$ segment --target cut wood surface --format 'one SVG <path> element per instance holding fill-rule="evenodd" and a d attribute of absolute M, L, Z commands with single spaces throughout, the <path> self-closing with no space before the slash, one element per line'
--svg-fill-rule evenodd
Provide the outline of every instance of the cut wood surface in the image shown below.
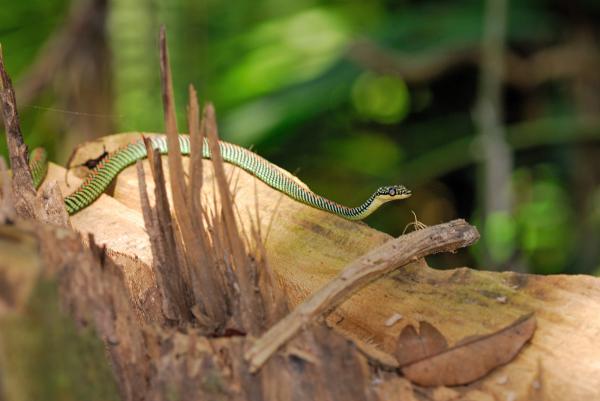
<path fill-rule="evenodd" d="M 471 399 L 534 399 L 559 400 L 600 399 L 600 348 L 597 343 L 600 329 L 600 279 L 587 276 L 535 276 L 509 272 L 499 273 L 478 271 L 462 267 L 443 271 L 430 268 L 421 260 L 365 287 L 337 308 L 327 319 L 329 324 L 358 342 L 362 349 L 393 355 L 401 331 L 409 324 L 416 326 L 422 321 L 433 325 L 446 339 L 450 347 L 467 337 L 488 335 L 502 329 L 528 313 L 535 313 L 538 328 L 531 341 L 513 361 L 463 389 L 475 395 Z M 301 204 L 274 190 L 240 169 L 226 165 L 239 214 L 245 229 L 252 220 L 258 220 L 265 238 L 268 261 L 278 276 L 292 307 L 334 278 L 343 266 L 392 238 L 359 222 L 352 222 Z M 120 174 L 111 195 L 104 195 L 96 202 L 71 218 L 71 224 L 77 231 L 94 234 L 97 242 L 104 244 L 122 266 L 134 301 L 148 314 L 157 307 L 153 302 L 155 280 L 149 265 L 152 259 L 149 242 L 143 226 L 136 172 L 133 166 Z M 104 146 L 110 151 L 140 137 L 140 132 L 107 137 L 79 148 L 73 160 L 73 166 L 101 155 Z M 77 184 L 76 169 L 69 174 L 70 188 L 64 186 L 65 169 L 51 164 L 47 180 L 57 180 L 64 194 L 72 192 Z M 212 166 L 205 161 L 206 198 L 212 203 Z"/>

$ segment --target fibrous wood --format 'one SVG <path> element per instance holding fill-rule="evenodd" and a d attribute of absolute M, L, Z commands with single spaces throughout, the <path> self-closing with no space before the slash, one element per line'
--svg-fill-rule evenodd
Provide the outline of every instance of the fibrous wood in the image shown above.
<path fill-rule="evenodd" d="M 592 399 L 600 397 L 600 376 L 597 372 L 600 357 L 594 334 L 600 330 L 600 284 L 597 278 L 585 276 L 533 276 L 509 272 L 501 273 L 483 272 L 462 268 L 441 271 L 429 268 L 421 259 L 386 278 L 368 285 L 337 308 L 327 319 L 330 325 L 353 339 L 368 352 L 394 354 L 400 333 L 409 323 L 418 326 L 423 321 L 437 327 L 451 347 L 466 337 L 493 333 L 507 326 L 525 314 L 535 313 L 538 328 L 530 344 L 511 362 L 471 385 L 436 391 L 437 397 L 475 399 L 497 398 Z M 234 177 L 236 206 L 240 212 L 242 228 L 248 230 L 258 211 L 269 264 L 277 274 L 291 305 L 296 305 L 336 276 L 344 266 L 370 250 L 388 241 L 390 237 L 363 224 L 351 222 L 302 205 L 273 190 L 239 169 L 226 165 L 226 175 Z M 152 315 L 152 295 L 155 283 L 149 265 L 152 259 L 141 216 L 136 172 L 129 168 L 119 176 L 112 196 L 104 195 L 93 205 L 72 217 L 71 222 L 76 230 L 96 233 L 96 240 L 106 245 L 109 252 L 120 255 L 125 280 L 135 301 L 144 308 L 146 314 Z M 415 398 L 423 393 L 399 378 L 391 378 L 375 390 L 382 392 L 409 388 Z M 102 150 L 102 141 L 81 149 L 76 157 L 83 161 L 97 156 Z M 203 162 L 206 196 L 212 200 L 213 173 L 211 163 Z M 108 150 L 116 143 L 139 138 L 139 134 L 109 137 L 106 143 Z M 63 178 L 65 171 L 53 165 L 49 177 Z M 386 324 L 393 315 L 401 315 L 391 326 Z"/>
<path fill-rule="evenodd" d="M 8 146 L 11 166 L 13 170 L 12 191 L 12 196 L 14 200 L 14 205 L 17 215 L 24 218 L 34 218 L 34 211 L 33 207 L 35 199 L 35 192 L 31 172 L 28 165 L 28 149 L 23 140 L 20 128 L 19 119 L 15 94 L 11 79 L 5 68 L 1 45 L 0 48 L 0 112 L 2 113 Z"/>

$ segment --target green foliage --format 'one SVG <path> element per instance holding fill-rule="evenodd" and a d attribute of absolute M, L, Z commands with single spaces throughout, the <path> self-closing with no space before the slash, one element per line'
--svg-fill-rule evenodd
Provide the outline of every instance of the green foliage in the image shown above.
<path fill-rule="evenodd" d="M 510 215 L 506 213 L 496 213 L 489 215 L 483 224 L 482 243 L 475 249 L 478 257 L 484 261 L 483 245 L 486 249 L 493 264 L 506 265 L 517 259 L 531 268 L 533 273 L 553 274 L 567 271 L 574 258 L 573 249 L 573 239 L 575 235 L 575 222 L 568 194 L 553 166 L 541 164 L 530 168 L 520 168 L 514 172 L 513 183 L 516 199 L 515 212 Z"/>
<path fill-rule="evenodd" d="M 332 162 L 339 163 L 339 168 L 348 170 L 349 173 L 376 176 L 384 176 L 391 170 L 398 166 L 403 156 L 401 149 L 387 136 L 376 133 L 364 132 L 349 137 L 331 140 L 325 143 L 326 150 Z M 361 149 L 363 152 L 357 152 L 356 149 Z"/>
<path fill-rule="evenodd" d="M 400 122 L 409 112 L 409 104 L 410 96 L 405 83 L 396 77 L 388 76 L 377 76 L 370 73 L 360 75 L 354 84 L 352 92 L 352 100 L 359 114 L 368 119 L 384 124 L 392 124 Z"/>
<path fill-rule="evenodd" d="M 572 252 L 570 243 L 573 236 L 573 220 L 567 192 L 553 172 L 551 166 L 537 166 L 533 174 L 529 171 L 517 171 L 516 178 L 516 185 L 522 193 L 522 203 L 517 207 L 516 218 L 519 223 L 521 232 L 520 245 L 525 256 L 539 273 L 558 273 L 565 270 Z"/>
<path fill-rule="evenodd" d="M 0 9 L 0 41 L 7 55 L 5 61 L 13 77 L 18 77 L 20 73 L 26 69 L 28 65 L 53 31 L 60 27 L 61 22 L 65 19 L 69 3 L 68 0 L 30 0 L 3 3 Z"/>
<path fill-rule="evenodd" d="M 287 17 L 261 24 L 240 39 L 240 47 L 245 50 L 242 57 L 224 74 L 219 88 L 220 92 L 219 97 L 225 106 L 250 99 L 318 77 L 335 63 L 340 56 L 349 38 L 343 22 L 335 13 L 324 8 L 312 8 Z"/>
<path fill-rule="evenodd" d="M 516 248 L 517 223 L 510 214 L 503 212 L 496 212 L 489 215 L 486 219 L 482 236 L 484 242 L 487 246 L 490 258 L 497 263 L 506 263 L 514 253 Z"/>
<path fill-rule="evenodd" d="M 215 102 L 222 138 L 247 146 L 253 145 L 257 152 L 291 171 L 296 171 L 314 189 L 344 204 L 358 204 L 381 184 L 409 184 L 416 195 L 403 204 L 387 205 L 367 222 L 398 236 L 412 217 L 408 210 L 413 209 L 421 221 L 430 225 L 455 217 L 473 218 L 482 209 L 476 163 L 481 157 L 472 116 L 478 93 L 478 69 L 476 57 L 467 57 L 418 81 L 399 74 L 393 63 L 438 66 L 451 58 L 480 48 L 484 2 L 475 0 L 392 2 L 388 1 L 262 0 L 229 2 L 177 0 L 111 0 L 107 32 L 112 53 L 113 89 L 113 121 L 118 131 L 163 131 L 156 37 L 161 22 L 167 27 L 180 130 L 185 131 L 187 84 L 194 83 L 202 99 Z M 583 185 L 572 172 L 583 149 L 579 144 L 599 143 L 599 125 L 583 123 L 600 117 L 595 105 L 600 104 L 593 66 L 576 77 L 551 79 L 538 86 L 505 85 L 507 135 L 517 160 L 513 180 L 517 196 L 512 214 L 492 214 L 480 225 L 489 257 L 504 267 L 516 263 L 533 272 L 590 272 L 597 268 L 600 252 L 592 241 L 600 235 L 598 183 Z M 598 36 L 600 12 L 597 2 L 589 0 L 573 3 L 568 14 L 560 2 L 510 1 L 507 40 L 511 53 L 529 57 L 551 48 Z M 67 16 L 68 0 L 9 2 L 0 9 L 0 37 L 11 72 L 18 79 L 44 43 Z M 53 159 L 69 126 L 71 115 L 22 105 L 23 125 L 28 144 L 48 146 Z M 357 63 L 351 54 L 357 41 L 371 45 L 384 56 L 370 55 L 364 63 Z M 32 106 L 61 108 L 61 99 L 50 88 Z M 599 158 L 592 151 L 590 174 L 598 174 Z M 586 60 L 557 60 L 580 66 Z M 72 110 L 85 113 L 95 110 Z"/>

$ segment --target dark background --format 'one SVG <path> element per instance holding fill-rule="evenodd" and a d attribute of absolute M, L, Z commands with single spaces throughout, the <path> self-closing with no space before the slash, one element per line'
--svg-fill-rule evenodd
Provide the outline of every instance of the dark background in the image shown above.
<path fill-rule="evenodd" d="M 53 161 L 64 163 L 75 144 L 99 136 L 126 131 L 163 132 L 158 63 L 157 35 L 160 24 L 166 24 L 177 99 L 180 128 L 185 126 L 187 84 L 194 83 L 202 99 L 215 102 L 222 138 L 246 146 L 301 177 L 313 190 L 343 204 L 357 205 L 381 185 L 401 183 L 410 187 L 415 195 L 406 202 L 389 204 L 366 220 L 369 225 L 398 236 L 415 217 L 428 226 L 462 216 L 477 225 L 483 236 L 479 244 L 460 256 L 465 265 L 540 273 L 600 273 L 600 2 L 594 0 L 385 1 L 261 0 L 227 2 L 212 0 L 28 0 L 4 2 L 0 8 L 0 34 L 5 60 L 16 85 L 23 129 L 29 147 L 46 146 Z M 448 261 L 441 257 L 432 264 L 443 268 Z"/>

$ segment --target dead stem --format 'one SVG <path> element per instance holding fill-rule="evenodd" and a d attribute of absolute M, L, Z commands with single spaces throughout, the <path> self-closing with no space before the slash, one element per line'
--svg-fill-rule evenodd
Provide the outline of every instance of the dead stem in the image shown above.
<path fill-rule="evenodd" d="M 245 354 L 245 358 L 249 362 L 251 371 L 255 371 L 261 367 L 276 350 L 293 337 L 305 326 L 316 319 L 326 314 L 347 297 L 370 282 L 375 280 L 408 263 L 434 253 L 453 251 L 458 248 L 468 246 L 477 241 L 479 237 L 477 229 L 463 220 L 455 220 L 450 222 L 416 231 L 392 240 L 350 263 L 332 280 L 302 303 L 291 313 L 280 321 L 261 337 L 255 343 Z"/>

